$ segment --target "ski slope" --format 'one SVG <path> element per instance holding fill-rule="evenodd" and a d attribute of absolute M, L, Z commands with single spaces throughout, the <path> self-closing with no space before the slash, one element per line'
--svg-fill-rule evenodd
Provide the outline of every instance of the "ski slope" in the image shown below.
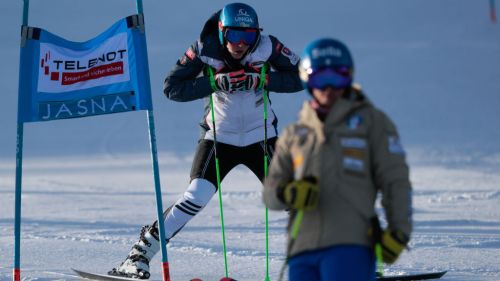
<path fill-rule="evenodd" d="M 391 116 L 398 126 L 407 150 L 414 190 L 414 213 L 415 231 L 410 244 L 411 251 L 405 252 L 396 265 L 386 268 L 386 274 L 397 274 L 449 270 L 442 280 L 500 280 L 500 132 L 496 123 L 500 120 L 500 25 L 489 22 L 488 1 L 452 0 L 337 0 L 277 1 L 246 1 L 258 11 L 264 32 L 275 35 L 298 54 L 309 41 L 324 36 L 340 38 L 351 48 L 356 64 L 356 81 L 362 84 L 371 100 Z M 23 280 L 77 280 L 70 267 L 105 272 L 120 263 L 136 240 L 141 226 L 154 220 L 156 212 L 145 112 L 139 112 L 25 125 L 21 266 Z M 169 1 L 149 0 L 144 2 L 164 207 L 173 203 L 186 187 L 198 132 L 197 124 L 202 115 L 202 102 L 176 103 L 166 100 L 162 93 L 163 78 L 177 59 L 197 37 L 204 22 L 210 14 L 224 5 L 227 1 Z M 22 1 L 4 1 L 2 9 L 0 39 L 0 81 L 3 91 L 0 117 L 0 281 L 12 279 L 13 251 L 15 154 L 19 40 Z M 255 176 L 243 167 L 237 167 L 222 184 L 229 268 L 230 275 L 240 280 L 263 280 L 265 275 L 264 211 L 260 195 L 261 186 Z M 193 276 L 215 281 L 224 275 L 218 200 L 215 196 L 210 203 L 168 246 L 172 280 L 187 280 Z M 43 27 L 70 40 L 83 41 L 96 35 L 120 18 L 135 12 L 135 1 L 115 0 L 97 1 L 31 0 L 30 25 Z M 270 212 L 270 276 L 275 281 L 284 258 L 286 213 Z M 294 120 L 301 103 L 309 96 L 304 92 L 296 94 L 271 94 L 273 106 L 280 120 L 280 128 Z M 160 280 L 160 260 L 158 255 L 152 262 L 152 279 Z"/>
<path fill-rule="evenodd" d="M 27 280 L 75 280 L 70 267 L 105 272 L 122 261 L 137 238 L 141 225 L 152 222 L 155 215 L 154 194 L 149 159 L 138 154 L 121 157 L 77 157 L 32 159 L 26 163 L 23 202 L 22 276 Z M 471 167 L 454 167 L 452 159 L 444 159 L 445 163 L 429 164 L 426 156 L 422 164 L 422 156 L 414 156 L 411 162 L 414 187 L 414 213 L 415 231 L 410 244 L 411 251 L 404 253 L 396 265 L 386 268 L 386 274 L 397 274 L 449 270 L 443 280 L 499 280 L 500 249 L 500 211 L 498 204 L 500 197 L 500 154 L 493 158 L 485 156 L 476 160 L 484 163 L 481 168 Z M 260 196 L 260 188 L 254 175 L 242 168 L 237 168 L 222 184 L 228 255 L 228 264 L 230 275 L 240 280 L 263 280 L 265 273 L 265 244 L 264 211 Z M 218 200 L 215 196 L 204 211 L 192 220 L 168 246 L 172 280 L 188 280 L 193 277 L 201 277 L 207 280 L 217 280 L 225 274 L 220 229 Z M 13 236 L 13 183 L 11 175 L 12 164 L 2 163 L 0 167 L 0 192 L 2 199 L 0 210 L 0 249 L 1 257 L 0 280 L 11 280 Z M 190 165 L 190 157 L 182 158 L 162 153 L 161 169 L 164 205 L 172 204 L 184 189 Z M 272 280 L 276 280 L 284 257 L 286 215 L 281 212 L 270 212 L 270 274 Z M 152 279 L 161 280 L 159 254 L 152 262 Z M 409 150 L 410 155 L 418 155 L 417 151 Z"/>

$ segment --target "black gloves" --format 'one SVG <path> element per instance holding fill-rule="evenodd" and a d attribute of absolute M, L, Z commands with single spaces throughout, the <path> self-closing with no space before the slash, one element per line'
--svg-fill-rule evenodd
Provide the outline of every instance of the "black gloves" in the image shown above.
<path fill-rule="evenodd" d="M 308 177 L 303 179 L 293 181 L 279 188 L 278 189 L 278 195 L 279 199 L 293 209 L 302 210 L 306 211 L 315 209 L 317 207 L 318 201 L 319 188 L 317 184 L 317 180 L 312 177 Z"/>
<path fill-rule="evenodd" d="M 243 69 L 241 70 L 232 72 L 224 73 L 220 73 L 215 75 L 215 79 L 216 85 L 218 89 L 226 92 L 230 92 L 238 90 L 244 86 L 246 80 L 246 76 L 244 71 Z"/>
<path fill-rule="evenodd" d="M 227 92 L 242 91 L 246 91 L 253 90 L 257 89 L 260 85 L 261 78 L 259 73 L 246 73 L 242 68 L 241 70 L 225 73 L 220 73 L 215 75 L 215 84 L 218 89 Z M 268 76 L 266 75 L 266 79 L 265 83 L 267 83 Z"/>
<path fill-rule="evenodd" d="M 261 75 L 258 73 L 246 73 L 246 78 L 244 86 L 241 90 L 246 91 L 251 90 L 255 90 L 259 88 L 261 81 Z M 264 88 L 267 84 L 268 80 L 268 75 L 265 75 Z"/>

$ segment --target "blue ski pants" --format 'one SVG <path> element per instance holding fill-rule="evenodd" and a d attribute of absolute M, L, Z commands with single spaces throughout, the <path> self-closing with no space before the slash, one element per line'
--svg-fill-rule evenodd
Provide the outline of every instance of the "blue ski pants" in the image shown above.
<path fill-rule="evenodd" d="M 340 245 L 308 252 L 292 257 L 289 261 L 289 281 L 375 281 L 375 267 L 376 269 L 375 257 L 372 249 L 368 247 L 359 245 Z"/>

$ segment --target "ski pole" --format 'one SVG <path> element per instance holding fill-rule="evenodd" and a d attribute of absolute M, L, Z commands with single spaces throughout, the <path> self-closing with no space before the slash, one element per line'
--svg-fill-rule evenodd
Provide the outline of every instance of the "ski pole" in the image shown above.
<path fill-rule="evenodd" d="M 383 276 L 383 265 L 382 248 L 381 244 L 382 234 L 382 230 L 381 228 L 379 219 L 377 215 L 376 215 L 371 218 L 372 233 L 373 244 L 376 261 L 376 273 L 379 277 Z"/>
<path fill-rule="evenodd" d="M 268 116 L 267 111 L 268 93 L 267 89 L 264 89 L 266 78 L 266 72 L 268 68 L 267 62 L 261 69 L 259 89 L 263 89 L 264 113 L 264 178 L 266 178 L 268 174 L 268 164 L 269 158 L 267 148 L 267 118 Z M 270 281 L 269 272 L 269 228 L 268 209 L 266 206 L 265 211 L 265 225 L 266 247 L 266 274 L 265 281 Z"/>
<path fill-rule="evenodd" d="M 376 267 L 376 275 L 380 277 L 383 276 L 383 270 L 382 247 L 380 243 L 376 243 L 375 246 Z"/>
<path fill-rule="evenodd" d="M 304 212 L 303 210 L 298 210 L 293 222 L 292 227 L 291 233 L 291 237 L 287 250 L 287 255 L 284 263 L 281 268 L 280 273 L 278 280 L 278 281 L 282 281 L 283 279 L 284 273 L 289 260 L 290 254 L 296 239 L 297 238 L 301 223 L 302 223 Z"/>
<path fill-rule="evenodd" d="M 287 248 L 287 252 L 286 257 L 281 269 L 278 281 L 282 281 L 286 267 L 290 258 L 291 252 L 294 244 L 298 236 L 298 233 L 303 220 L 304 210 L 299 209 L 295 215 L 291 228 L 290 240 Z M 307 166 L 308 166 L 310 157 L 306 157 L 304 163 L 301 164 L 303 168 L 294 167 L 295 173 L 294 178 L 299 179 L 304 178 L 304 173 Z M 312 152 L 310 150 L 309 154 Z"/>
<path fill-rule="evenodd" d="M 227 258 L 226 245 L 225 232 L 223 210 L 222 195 L 219 164 L 218 160 L 217 151 L 216 129 L 215 122 L 214 110 L 212 94 L 210 96 L 210 106 L 212 121 L 213 132 L 214 144 L 214 153 L 216 170 L 217 184 L 218 193 L 219 201 L 219 206 L 221 223 L 221 227 L 223 247 L 224 258 L 225 270 L 225 277 L 228 277 L 228 269 Z M 207 69 L 209 76 L 211 87 L 214 92 L 218 91 L 217 90 L 215 82 L 214 74 L 212 68 L 208 65 Z"/>

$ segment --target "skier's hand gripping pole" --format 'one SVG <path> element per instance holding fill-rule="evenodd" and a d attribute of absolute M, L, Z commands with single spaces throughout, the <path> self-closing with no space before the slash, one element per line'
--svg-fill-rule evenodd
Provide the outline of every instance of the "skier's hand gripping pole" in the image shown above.
<path fill-rule="evenodd" d="M 278 196 L 280 200 L 291 208 L 294 209 L 307 211 L 316 209 L 318 202 L 319 187 L 318 187 L 316 179 L 312 177 L 308 177 L 300 180 L 295 180 L 283 186 L 278 189 Z"/>

